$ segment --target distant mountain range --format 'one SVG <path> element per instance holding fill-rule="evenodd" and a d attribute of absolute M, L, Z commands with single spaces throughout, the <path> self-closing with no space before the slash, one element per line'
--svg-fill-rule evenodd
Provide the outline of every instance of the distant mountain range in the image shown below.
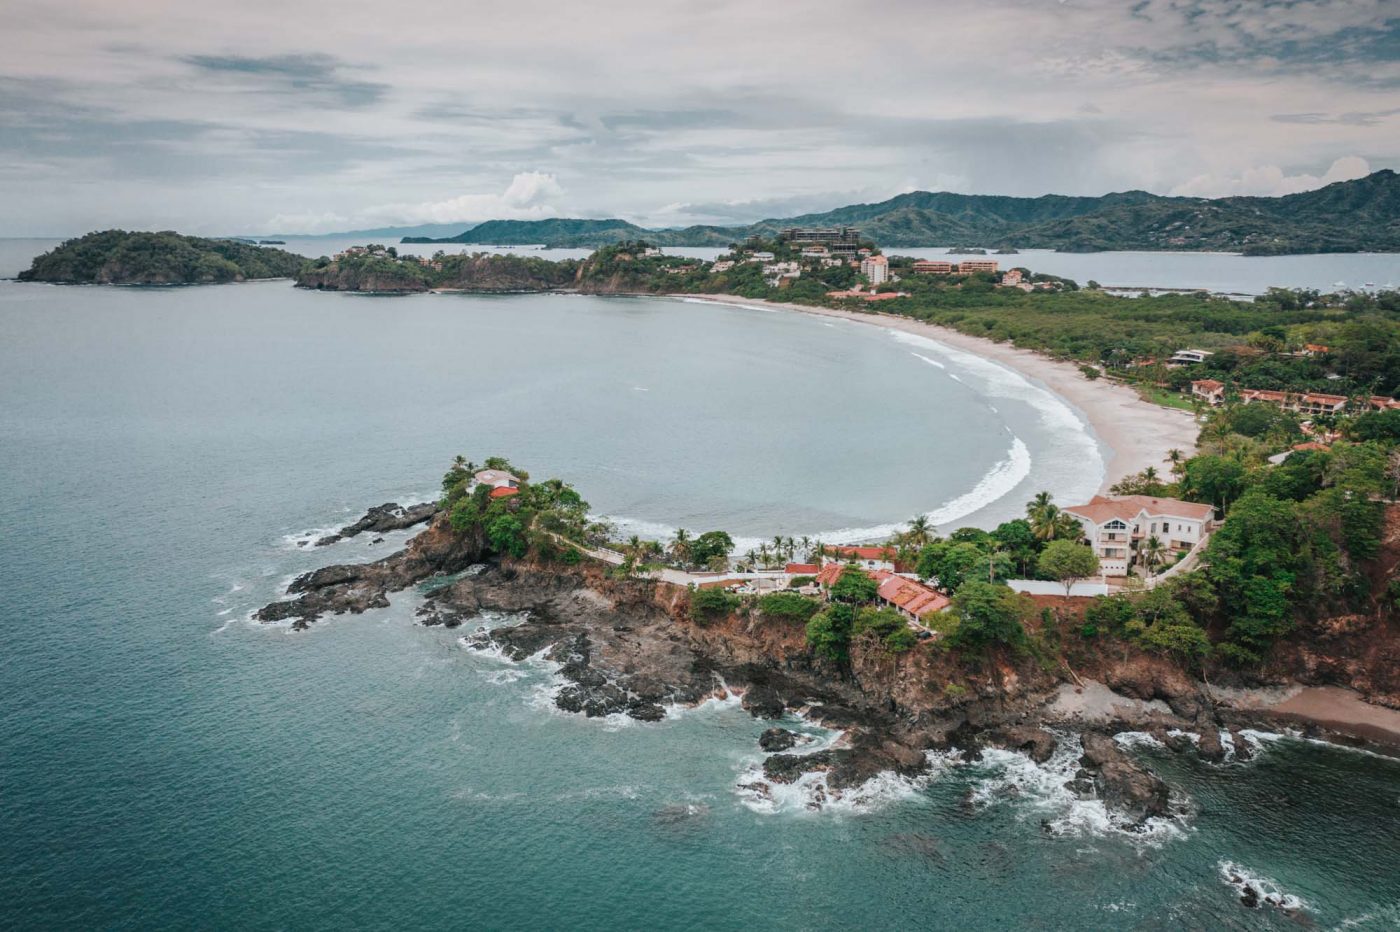
<path fill-rule="evenodd" d="M 992 248 L 1045 248 L 1076 252 L 1115 250 L 1210 250 L 1262 255 L 1319 252 L 1400 251 L 1400 175 L 1385 169 L 1360 179 L 1335 183 L 1319 189 L 1280 197 L 1229 197 L 1215 199 L 1161 196 L 1138 190 L 1092 197 L 1050 195 L 1029 198 L 913 191 L 879 203 L 852 205 L 825 212 L 763 221 L 744 227 L 699 226 L 651 230 L 620 219 L 555 219 L 532 221 L 487 221 L 450 237 L 404 236 L 403 242 L 592 248 L 625 240 L 643 239 L 658 246 L 723 246 L 755 236 L 771 237 L 785 227 L 855 226 L 882 247 L 977 246 Z"/>

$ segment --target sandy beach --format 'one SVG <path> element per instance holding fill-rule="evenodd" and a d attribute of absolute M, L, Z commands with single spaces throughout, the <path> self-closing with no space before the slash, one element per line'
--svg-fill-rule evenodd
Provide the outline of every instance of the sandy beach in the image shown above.
<path fill-rule="evenodd" d="M 1053 359 L 1044 355 L 909 318 L 885 313 L 868 313 L 715 295 L 674 295 L 686 299 L 707 301 L 727 305 L 790 311 L 847 320 L 923 336 L 999 363 L 1047 387 L 1073 405 L 1083 416 L 1107 450 L 1102 493 L 1122 478 L 1153 465 L 1167 475 L 1168 451 L 1178 449 L 1189 456 L 1196 448 L 1197 424 L 1189 412 L 1163 407 L 1141 399 L 1131 388 L 1101 379 L 1092 381 L 1084 377 L 1076 364 Z"/>

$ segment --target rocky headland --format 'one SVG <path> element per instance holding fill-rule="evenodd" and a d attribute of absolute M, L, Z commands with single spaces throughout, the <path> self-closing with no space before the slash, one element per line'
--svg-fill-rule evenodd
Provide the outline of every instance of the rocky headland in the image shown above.
<path fill-rule="evenodd" d="M 853 641 L 848 664 L 815 656 L 805 640 L 803 624 L 745 609 L 699 623 L 690 616 L 688 589 L 646 578 L 617 578 L 601 566 L 498 557 L 479 535 L 454 531 L 446 513 L 441 513 L 401 551 L 372 563 L 332 565 L 296 578 L 287 598 L 257 611 L 256 620 L 305 627 L 324 615 L 387 607 L 390 594 L 435 576 L 439 581 L 417 610 L 420 624 L 460 628 L 491 612 L 519 615 L 520 623 L 472 631 L 464 637 L 470 646 L 491 649 L 516 662 L 539 656 L 555 662 L 561 683 L 553 701 L 563 710 L 592 717 L 620 714 L 655 722 L 672 706 L 694 705 L 717 695 L 740 694 L 743 708 L 776 724 L 762 736 L 765 778 L 787 784 L 819 771 L 832 790 L 854 787 L 886 771 L 913 776 L 929 768 L 929 752 L 950 752 L 974 759 L 986 748 L 1004 748 L 1043 763 L 1068 739 L 1083 742 L 1078 771 L 1066 785 L 1080 795 L 1100 799 L 1131 827 L 1173 812 L 1178 804 L 1167 785 L 1112 737 L 1125 732 L 1145 732 L 1160 745 L 1210 761 L 1245 757 L 1250 746 L 1240 729 L 1279 726 L 1280 717 L 1216 691 L 1166 658 L 1137 651 L 1065 653 L 1055 662 L 1007 654 L 965 655 L 930 645 L 893 655 L 874 639 Z M 775 722 L 792 711 L 844 734 L 834 745 L 804 752 L 802 738 Z M 420 513 L 382 505 L 350 528 L 406 521 Z"/>

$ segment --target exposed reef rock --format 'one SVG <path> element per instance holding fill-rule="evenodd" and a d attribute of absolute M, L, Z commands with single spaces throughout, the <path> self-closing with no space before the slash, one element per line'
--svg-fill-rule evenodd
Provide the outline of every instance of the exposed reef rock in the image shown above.
<path fill-rule="evenodd" d="M 405 529 L 430 520 L 439 510 L 437 503 L 427 503 L 405 507 L 395 503 L 386 503 L 369 509 L 365 516 L 335 533 L 321 538 L 314 543 L 316 547 L 327 546 L 366 532 L 378 534 Z"/>
<path fill-rule="evenodd" d="M 271 603 L 256 612 L 253 619 L 264 622 L 293 621 L 293 628 L 302 629 L 325 614 L 349 613 L 358 614 L 370 609 L 388 607 L 388 595 L 437 573 L 456 573 L 479 561 L 483 547 L 481 541 L 453 533 L 445 518 L 439 517 L 429 528 L 412 539 L 405 549 L 372 563 L 332 565 L 297 577 L 287 589 L 296 598 Z"/>
<path fill-rule="evenodd" d="M 1082 767 L 1093 775 L 1093 784 L 1099 796 L 1107 806 L 1124 813 L 1140 822 L 1152 817 L 1164 815 L 1169 811 L 1170 795 L 1169 788 L 1161 779 L 1127 755 L 1110 736 L 1090 733 L 1082 737 L 1084 751 L 1081 760 Z"/>

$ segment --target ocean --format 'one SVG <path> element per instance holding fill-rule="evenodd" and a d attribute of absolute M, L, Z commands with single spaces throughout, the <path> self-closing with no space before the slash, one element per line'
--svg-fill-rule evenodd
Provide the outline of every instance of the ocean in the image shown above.
<path fill-rule="evenodd" d="M 840 804 L 812 811 L 800 786 L 765 801 L 743 788 L 759 764 L 758 723 L 729 700 L 680 711 L 658 724 L 574 718 L 551 708 L 554 671 L 466 650 L 456 632 L 415 625 L 416 592 L 402 593 L 388 609 L 323 621 L 304 634 L 247 621 L 296 574 L 320 565 L 385 556 L 407 533 L 313 549 L 298 544 L 382 502 L 427 499 L 453 455 L 507 455 L 537 476 L 563 476 L 622 528 L 724 528 L 751 541 L 776 534 L 855 538 L 929 511 L 946 524 L 1002 521 L 1042 486 L 1066 502 L 1098 486 L 1103 451 L 1072 407 L 1005 370 L 865 325 L 661 299 L 432 295 L 396 298 L 298 292 L 285 282 L 168 290 L 1 284 L 0 289 L 0 614 L 7 639 L 0 665 L 0 926 L 8 928 L 1045 928 L 1393 928 L 1400 923 L 1400 762 L 1287 738 L 1260 735 L 1258 759 L 1212 766 L 1141 748 L 1190 803 L 1189 815 L 1131 836 L 1063 789 L 1072 751 L 1042 766 L 997 752 L 975 766 L 939 762 L 927 780 L 880 780 Z M 1244 908 L 1232 876 L 1274 889 L 1287 907 Z"/>

